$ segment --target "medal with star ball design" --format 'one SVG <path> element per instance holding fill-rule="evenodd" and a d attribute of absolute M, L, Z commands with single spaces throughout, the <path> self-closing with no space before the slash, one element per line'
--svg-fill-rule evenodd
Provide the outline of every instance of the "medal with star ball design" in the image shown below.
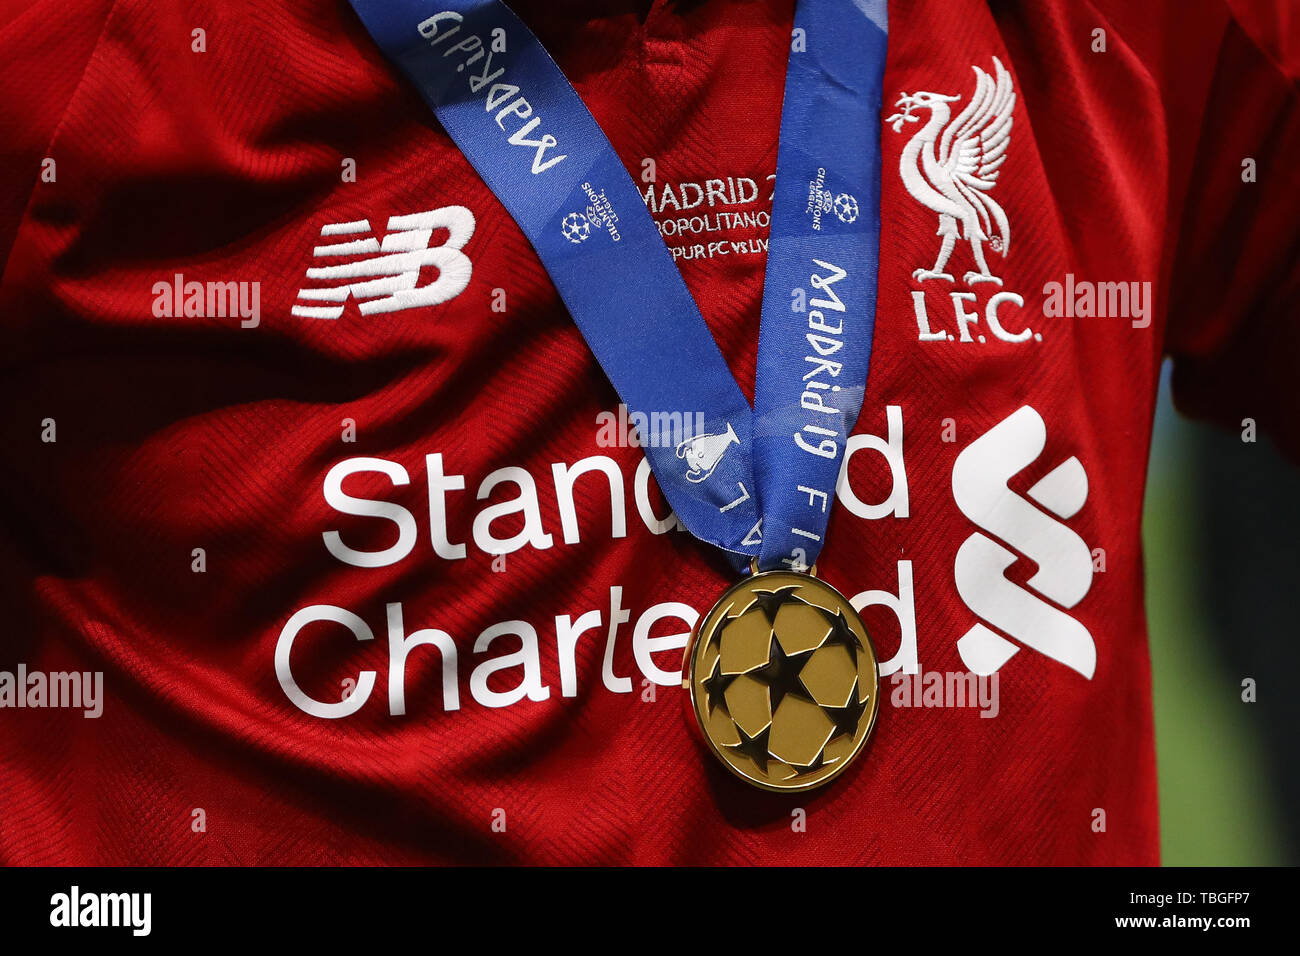
<path fill-rule="evenodd" d="M 691 693 L 692 710 L 709 748 L 730 771 L 755 787 L 778 792 L 806 790 L 825 784 L 845 770 L 868 742 L 878 711 L 878 663 L 867 629 L 847 598 L 811 573 L 779 570 L 755 573 L 731 587 L 696 627 L 686 651 L 686 686 Z"/>

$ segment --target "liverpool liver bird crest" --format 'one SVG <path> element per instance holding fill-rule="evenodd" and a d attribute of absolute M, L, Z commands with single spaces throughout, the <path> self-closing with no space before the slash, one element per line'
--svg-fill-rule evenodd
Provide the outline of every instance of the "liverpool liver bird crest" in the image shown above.
<path fill-rule="evenodd" d="M 954 282 L 953 276 L 944 271 L 960 234 L 969 244 L 977 271 L 967 271 L 962 278 L 968 286 L 982 281 L 1002 285 L 1002 280 L 991 273 L 985 259 L 984 243 L 1005 258 L 1009 245 L 1009 223 L 1004 209 L 989 195 L 996 183 L 1009 144 L 1015 100 L 1012 78 L 1001 62 L 994 56 L 994 77 L 976 66 L 972 68 L 976 76 L 975 92 L 963 110 L 952 120 L 950 104 L 959 102 L 961 97 L 923 91 L 901 95 L 895 105 L 902 110 L 887 119 L 897 134 L 907 124 L 921 121 L 914 111 L 928 109 L 931 116 L 905 146 L 900 161 L 900 172 L 906 188 L 917 201 L 938 214 L 942 243 L 933 268 L 914 271 L 913 275 L 919 281 L 936 279 Z"/>

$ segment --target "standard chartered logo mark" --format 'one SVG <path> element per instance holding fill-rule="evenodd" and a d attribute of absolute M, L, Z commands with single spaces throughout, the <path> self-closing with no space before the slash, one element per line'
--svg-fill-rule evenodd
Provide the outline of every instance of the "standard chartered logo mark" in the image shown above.
<path fill-rule="evenodd" d="M 1093 573 L 1091 552 L 1082 538 L 1062 522 L 1076 515 L 1087 500 L 1088 477 L 1077 457 L 1067 458 L 1027 491 L 1032 502 L 1007 488 L 1008 481 L 1040 456 L 1047 441 L 1043 418 L 1030 406 L 1023 406 L 964 449 L 953 466 L 952 491 L 959 510 L 984 531 L 971 534 L 958 550 L 954 571 L 958 593 L 969 608 L 985 623 L 975 623 L 956 644 L 964 664 L 977 675 L 993 674 L 1021 648 L 1002 633 L 1091 679 L 1096 667 L 1096 649 L 1088 629 L 1059 608 L 1073 608 L 1089 592 Z M 1032 592 L 1008 580 L 1004 573 L 1018 558 L 1017 552 L 1034 561 L 1039 569 L 1027 582 Z"/>

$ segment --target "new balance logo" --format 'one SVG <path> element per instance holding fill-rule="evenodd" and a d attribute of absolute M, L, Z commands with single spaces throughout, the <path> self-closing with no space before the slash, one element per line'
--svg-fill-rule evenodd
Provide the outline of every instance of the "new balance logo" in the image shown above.
<path fill-rule="evenodd" d="M 1081 537 L 1063 523 L 1079 512 L 1088 497 L 1088 477 L 1077 457 L 1067 458 L 1028 490 L 1029 500 L 1008 489 L 1008 481 L 1038 458 L 1047 443 L 1044 421 L 1032 407 L 1023 406 L 962 450 L 953 467 L 952 490 L 957 506 L 964 515 L 987 533 L 973 532 L 960 547 L 955 562 L 956 587 L 964 602 L 985 623 L 975 623 L 956 644 L 961 658 L 969 670 L 982 676 L 994 673 L 1021 648 L 1002 633 L 1091 679 L 1095 669 L 1096 651 L 1089 630 L 1062 610 L 1076 606 L 1090 589 L 1093 571 L 1091 551 Z M 1034 561 L 1038 570 L 1027 582 L 1032 592 L 1008 580 L 1004 573 L 1018 558 L 1016 551 Z M 989 534 L 1016 549 L 1014 553 Z"/>
<path fill-rule="evenodd" d="M 292 315 L 304 318 L 337 319 L 342 316 L 347 298 L 354 297 L 363 316 L 442 304 L 460 294 L 468 286 L 473 264 L 461 250 L 474 233 L 475 219 L 469 209 L 461 206 L 448 206 L 408 215 L 391 216 L 382 243 L 373 233 L 368 219 L 324 225 L 321 230 L 322 239 L 331 240 L 314 248 L 314 258 L 338 260 L 333 264 L 313 266 L 305 272 L 309 285 L 299 290 L 298 299 L 312 304 L 293 305 Z M 437 269 L 437 277 L 420 286 L 420 270 L 431 266 Z M 447 237 L 440 245 L 430 245 L 435 233 L 446 229 Z"/>

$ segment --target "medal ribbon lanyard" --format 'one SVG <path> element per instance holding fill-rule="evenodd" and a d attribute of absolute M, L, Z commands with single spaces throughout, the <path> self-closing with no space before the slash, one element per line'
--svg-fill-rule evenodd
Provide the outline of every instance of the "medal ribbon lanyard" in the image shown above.
<path fill-rule="evenodd" d="M 587 343 L 630 412 L 646 421 L 704 421 L 704 430 L 667 443 L 643 434 L 647 457 L 667 499 L 690 533 L 731 553 L 737 567 L 756 557 L 761 568 L 812 565 L 820 551 L 848 436 L 863 403 L 874 326 L 879 227 L 880 107 L 887 34 L 885 0 L 798 0 L 786 80 L 760 332 L 754 409 L 750 408 L 689 292 L 635 184 L 595 120 L 535 36 L 500 0 L 350 0 L 370 34 L 418 89 L 438 120 L 530 240 Z"/>

